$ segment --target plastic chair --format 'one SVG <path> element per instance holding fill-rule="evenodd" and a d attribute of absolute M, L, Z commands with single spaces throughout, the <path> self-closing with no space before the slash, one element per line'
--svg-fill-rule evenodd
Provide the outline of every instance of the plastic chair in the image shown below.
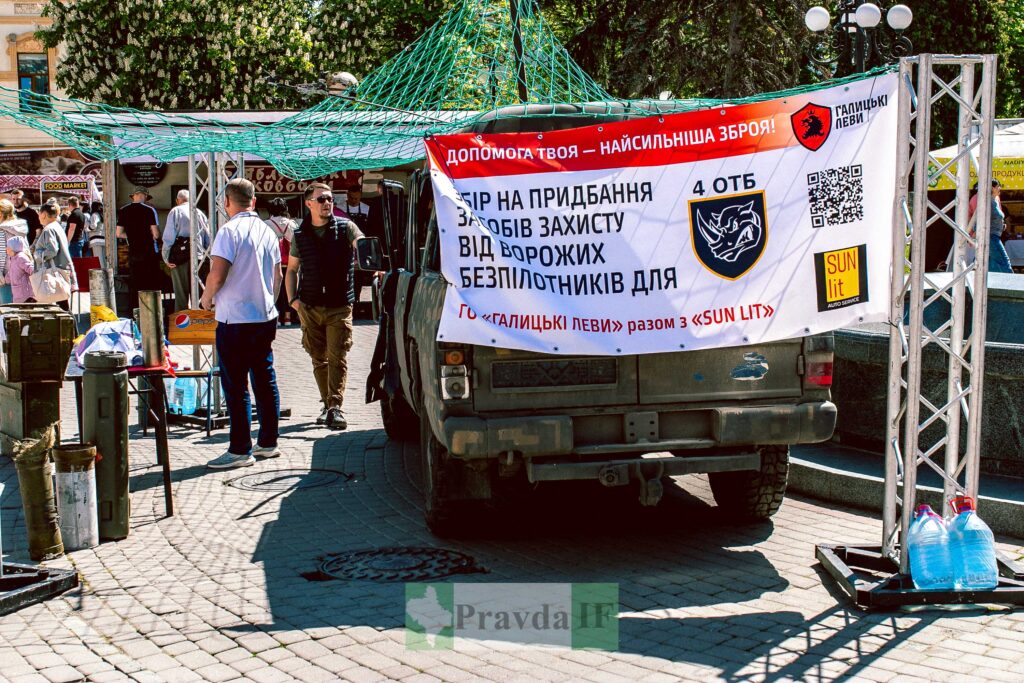
<path fill-rule="evenodd" d="M 81 294 L 90 292 L 89 271 L 93 269 L 101 269 L 99 257 L 85 257 L 73 258 L 72 261 L 79 288 L 72 296 L 78 294 L 78 312 L 81 313 Z"/>

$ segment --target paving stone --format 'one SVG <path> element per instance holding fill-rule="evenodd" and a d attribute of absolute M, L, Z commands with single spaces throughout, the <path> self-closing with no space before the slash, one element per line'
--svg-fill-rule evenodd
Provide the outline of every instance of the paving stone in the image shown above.
<path fill-rule="evenodd" d="M 257 633 L 247 634 L 236 639 L 238 645 L 251 653 L 255 654 L 279 646 L 279 642 L 269 635 L 261 632 L 255 632 Z"/>
<path fill-rule="evenodd" d="M 202 676 L 196 672 L 184 667 L 179 667 L 160 672 L 161 677 L 170 683 L 190 683 L 203 680 Z"/>
<path fill-rule="evenodd" d="M 68 665 L 62 665 L 44 669 L 42 669 L 39 673 L 52 683 L 70 683 L 74 681 L 81 681 L 85 679 L 85 675 Z"/>
<path fill-rule="evenodd" d="M 269 663 L 254 656 L 248 658 L 234 661 L 229 664 L 229 666 L 243 674 L 259 669 L 271 667 Z"/>
<path fill-rule="evenodd" d="M 251 671 L 246 674 L 247 678 L 257 683 L 285 683 L 294 680 L 290 675 L 272 666 Z"/>

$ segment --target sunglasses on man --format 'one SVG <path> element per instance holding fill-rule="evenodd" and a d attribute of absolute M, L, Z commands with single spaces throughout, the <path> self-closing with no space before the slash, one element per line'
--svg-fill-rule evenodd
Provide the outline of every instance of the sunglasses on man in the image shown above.
<path fill-rule="evenodd" d="M 323 195 L 316 198 L 315 201 L 320 204 L 334 203 L 334 198 L 330 195 Z"/>

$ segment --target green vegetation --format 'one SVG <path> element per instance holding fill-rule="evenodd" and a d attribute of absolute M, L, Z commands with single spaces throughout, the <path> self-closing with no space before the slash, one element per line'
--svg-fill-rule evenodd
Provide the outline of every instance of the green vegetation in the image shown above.
<path fill-rule="evenodd" d="M 49 47 L 63 42 L 68 56 L 57 67 L 57 82 L 70 96 L 113 105 L 152 109 L 256 109 L 309 106 L 300 93 L 265 83 L 267 75 L 290 84 L 314 82 L 326 72 L 348 71 L 361 78 L 397 55 L 461 0 L 249 0 L 241 4 L 224 0 L 50 0 L 46 12 L 55 22 L 40 34 Z M 703 0 L 538 0 L 539 7 L 554 33 L 578 64 L 617 98 L 657 97 L 664 90 L 676 97 L 735 98 L 807 84 L 822 78 L 806 58 L 812 37 L 803 25 L 803 14 L 815 0 L 734 0 L 728 3 Z M 917 52 L 954 53 L 996 52 L 1000 57 L 998 115 L 1021 116 L 1024 98 L 1024 0 L 908 0 L 916 15 L 908 34 Z M 515 82 L 494 80 L 512 56 L 507 49 L 489 70 L 488 97 L 476 103 L 483 106 L 508 99 Z M 456 71 L 466 57 L 488 53 L 486 44 L 462 42 L 455 46 L 449 63 L 432 64 L 433 69 Z M 487 13 L 507 12 L 508 0 L 487 1 Z M 464 85 L 475 94 L 452 93 L 454 99 L 466 104 L 476 96 L 475 83 Z M 424 101 L 435 101 L 437 93 L 419 93 Z M 524 33 L 531 33 L 530 17 L 525 16 Z"/>

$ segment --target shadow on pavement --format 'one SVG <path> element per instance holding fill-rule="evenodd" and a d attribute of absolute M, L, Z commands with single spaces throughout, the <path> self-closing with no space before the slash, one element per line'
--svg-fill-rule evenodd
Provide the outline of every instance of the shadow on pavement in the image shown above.
<path fill-rule="evenodd" d="M 940 617 L 936 614 L 870 614 L 834 607 L 809 618 L 796 611 L 759 612 L 721 617 L 701 617 L 674 619 L 653 619 L 629 616 L 619 619 L 620 651 L 711 667 L 721 671 L 715 675 L 727 681 L 772 680 L 825 680 L 852 677 Z M 835 670 L 835 662 L 841 662 L 843 667 L 841 674 Z"/>
<path fill-rule="evenodd" d="M 251 560 L 262 563 L 272 621 L 240 628 L 265 631 L 333 629 L 355 625 L 384 629 L 404 626 L 404 583 L 305 579 L 316 572 L 322 559 L 349 550 L 395 547 L 443 547 L 472 555 L 487 573 L 421 580 L 485 582 L 617 582 L 623 611 L 631 612 L 745 602 L 790 585 L 760 551 L 748 547 L 769 538 L 774 528 L 771 522 L 739 527 L 729 524 L 715 507 L 683 489 L 667 485 L 665 499 L 656 508 L 641 508 L 634 489 L 606 489 L 598 485 L 547 486 L 517 505 L 469 539 L 444 540 L 433 537 L 423 524 L 417 447 L 387 441 L 381 430 L 337 434 L 315 441 L 310 468 L 348 471 L 355 480 L 319 488 L 294 488 L 273 497 L 281 503 L 276 520 L 269 516 Z M 261 516 L 272 510 L 270 494 L 255 496 L 244 517 Z"/>

